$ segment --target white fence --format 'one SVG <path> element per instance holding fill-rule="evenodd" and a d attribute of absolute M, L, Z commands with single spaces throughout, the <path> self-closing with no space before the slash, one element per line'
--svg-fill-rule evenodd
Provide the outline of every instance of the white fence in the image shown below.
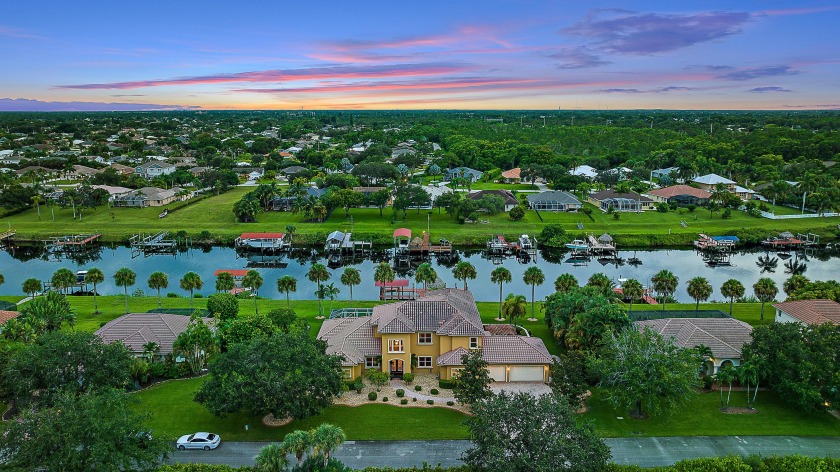
<path fill-rule="evenodd" d="M 827 212 L 820 214 L 813 213 L 803 214 L 776 215 L 769 212 L 761 212 L 762 217 L 775 220 L 788 219 L 814 218 L 827 217 L 832 217 L 840 215 L 835 212 Z"/>

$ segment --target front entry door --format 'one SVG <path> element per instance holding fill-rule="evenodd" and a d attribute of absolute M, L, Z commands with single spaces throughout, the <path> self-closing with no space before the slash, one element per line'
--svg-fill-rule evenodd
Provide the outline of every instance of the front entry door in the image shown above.
<path fill-rule="evenodd" d="M 404 361 L 400 359 L 392 359 L 389 363 L 390 373 L 392 378 L 394 377 L 401 378 L 403 374 Z"/>

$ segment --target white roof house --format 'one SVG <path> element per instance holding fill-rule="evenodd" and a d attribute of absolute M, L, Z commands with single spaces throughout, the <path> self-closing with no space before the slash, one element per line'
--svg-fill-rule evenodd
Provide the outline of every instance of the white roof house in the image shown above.
<path fill-rule="evenodd" d="M 573 169 L 568 172 L 572 175 L 581 176 L 586 178 L 591 179 L 596 177 L 598 172 L 597 169 L 587 165 L 582 165 Z"/>
<path fill-rule="evenodd" d="M 716 174 L 706 174 L 692 179 L 693 182 L 703 185 L 708 185 L 713 186 L 718 184 L 731 185 L 737 184 L 731 180 Z"/>

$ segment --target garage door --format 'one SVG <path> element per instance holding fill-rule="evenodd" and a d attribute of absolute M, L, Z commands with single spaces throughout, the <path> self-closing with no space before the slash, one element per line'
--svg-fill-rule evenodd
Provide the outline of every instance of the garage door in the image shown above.
<path fill-rule="evenodd" d="M 540 382 L 544 381 L 544 368 L 541 366 L 512 366 L 510 369 L 510 376 L 509 380 L 512 382 L 521 381 L 536 381 Z"/>
<path fill-rule="evenodd" d="M 492 379 L 497 382 L 506 382 L 505 373 L 505 366 L 501 365 L 489 365 L 489 374 Z"/>

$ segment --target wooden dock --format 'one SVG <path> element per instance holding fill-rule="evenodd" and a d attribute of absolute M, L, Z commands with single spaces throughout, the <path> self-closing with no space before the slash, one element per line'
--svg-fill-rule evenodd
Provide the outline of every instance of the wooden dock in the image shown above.
<path fill-rule="evenodd" d="M 147 256 L 153 254 L 168 254 L 175 253 L 177 248 L 177 244 L 176 240 L 166 238 L 167 232 L 159 232 L 155 234 L 138 234 L 131 237 L 129 241 L 130 243 L 132 258 L 142 255 Z"/>
<path fill-rule="evenodd" d="M 414 300 L 423 296 L 425 293 L 423 289 L 413 288 L 408 287 L 410 281 L 406 279 L 396 279 L 392 281 L 383 283 L 378 280 L 374 285 L 380 289 L 380 300 Z"/>
<path fill-rule="evenodd" d="M 16 233 L 17 232 L 9 230 L 11 231 L 0 233 L 0 241 L 6 241 L 14 237 Z"/>

